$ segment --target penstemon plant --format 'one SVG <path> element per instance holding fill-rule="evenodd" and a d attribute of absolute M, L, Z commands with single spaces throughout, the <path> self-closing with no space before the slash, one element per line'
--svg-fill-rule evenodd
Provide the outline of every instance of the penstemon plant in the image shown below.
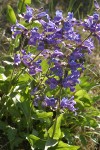
<path fill-rule="evenodd" d="M 100 42 L 100 18 L 99 13 L 100 7 L 97 1 L 93 1 L 98 12 L 95 12 L 92 16 L 88 16 L 86 20 L 77 20 L 74 16 L 72 12 L 68 12 L 67 18 L 66 16 L 64 19 L 62 11 L 58 10 L 56 12 L 54 18 L 50 17 L 47 11 L 34 9 L 27 5 L 26 10 L 19 14 L 15 24 L 11 27 L 12 35 L 11 45 L 10 49 L 14 59 L 13 69 L 10 80 L 7 96 L 12 98 L 15 106 L 16 104 L 15 111 L 20 111 L 15 114 L 16 120 L 13 115 L 14 122 L 16 122 L 18 127 L 21 131 L 20 138 L 26 138 L 29 142 L 31 146 L 30 150 L 31 149 L 40 150 L 77 150 L 81 147 L 76 144 L 73 138 L 75 135 L 78 136 L 75 131 L 78 124 L 83 128 L 84 126 L 88 126 L 87 121 L 88 123 L 89 116 L 86 118 L 87 120 L 86 124 L 84 125 L 85 120 L 81 117 L 83 112 L 86 116 L 87 111 L 83 108 L 86 106 L 80 106 L 81 100 L 82 98 L 88 101 L 91 100 L 88 94 L 83 90 L 82 92 L 81 86 L 82 82 L 81 77 L 85 69 L 85 55 L 87 52 L 89 56 L 95 47 L 94 38 L 98 39 Z M 10 143 L 17 138 L 17 129 L 14 128 L 13 130 L 9 128 L 8 136 L 10 131 L 14 132 L 13 138 L 8 137 Z M 85 146 L 86 143 L 86 137 L 83 136 L 81 128 L 80 134 L 80 138 Z M 18 141 L 11 145 L 11 149 L 18 146 Z M 80 86 L 79 90 L 77 91 L 78 86 Z M 97 125 L 95 121 L 94 127 Z M 13 105 L 10 107 L 13 108 Z M 14 108 L 12 112 L 13 114 Z"/>

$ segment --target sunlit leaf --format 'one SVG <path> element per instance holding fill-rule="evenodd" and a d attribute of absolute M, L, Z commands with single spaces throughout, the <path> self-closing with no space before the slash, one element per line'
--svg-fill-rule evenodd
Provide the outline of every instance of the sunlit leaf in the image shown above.
<path fill-rule="evenodd" d="M 64 114 L 60 114 L 57 118 L 58 119 L 55 119 L 53 124 L 49 130 L 48 129 L 49 136 L 53 138 L 54 139 L 58 140 L 60 138 L 61 134 L 61 129 L 60 128 L 61 122 L 63 115 Z"/>
<path fill-rule="evenodd" d="M 41 64 L 43 73 L 45 74 L 47 71 L 49 67 L 48 63 L 46 59 L 44 59 Z"/>
<path fill-rule="evenodd" d="M 0 80 L 5 81 L 7 78 L 4 74 L 0 74 Z"/>
<path fill-rule="evenodd" d="M 57 146 L 54 147 L 48 150 L 78 150 L 80 147 L 79 146 L 69 145 L 65 143 L 62 141 L 60 141 Z"/>
<path fill-rule="evenodd" d="M 16 20 L 16 16 L 14 12 L 14 11 L 10 5 L 8 5 L 7 8 L 7 18 L 10 22 L 14 24 L 15 22 L 16 24 L 17 18 Z"/>
<path fill-rule="evenodd" d="M 48 112 L 40 111 L 36 111 L 36 114 L 38 118 L 45 118 L 52 117 L 53 116 L 53 112 Z"/>

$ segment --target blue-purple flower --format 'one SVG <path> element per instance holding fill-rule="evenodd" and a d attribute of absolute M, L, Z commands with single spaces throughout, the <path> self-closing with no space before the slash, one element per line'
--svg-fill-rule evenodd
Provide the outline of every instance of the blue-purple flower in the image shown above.
<path fill-rule="evenodd" d="M 15 65 L 19 65 L 21 63 L 21 59 L 20 54 L 15 54 L 14 59 L 14 63 Z"/>
<path fill-rule="evenodd" d="M 25 27 L 21 24 L 17 22 L 16 23 L 16 24 L 11 27 L 12 34 L 12 38 L 15 39 L 17 35 L 21 34 L 23 31 L 27 30 L 26 27 Z"/>
<path fill-rule="evenodd" d="M 98 0 L 94 0 L 94 7 L 95 5 L 96 9 L 100 9 L 100 7 L 97 1 Z"/>
<path fill-rule="evenodd" d="M 28 21 L 29 22 L 32 20 L 33 16 L 33 8 L 32 8 L 28 6 L 26 6 L 26 13 L 24 15 L 24 19 Z"/>
<path fill-rule="evenodd" d="M 54 67 L 50 69 L 53 73 L 54 74 L 57 76 L 62 77 L 63 75 L 63 71 L 62 66 L 58 65 L 55 65 Z"/>
<path fill-rule="evenodd" d="M 74 101 L 74 96 L 73 96 L 69 99 L 65 97 L 61 100 L 60 105 L 60 107 L 64 109 L 64 108 L 68 108 L 70 111 L 75 112 L 76 110 L 77 109 L 73 106 L 77 103 Z"/>
<path fill-rule="evenodd" d="M 58 10 L 56 12 L 56 16 L 54 18 L 54 22 L 58 22 L 62 20 L 63 18 L 62 11 Z"/>
<path fill-rule="evenodd" d="M 69 89 L 73 92 L 75 89 L 76 84 L 79 83 L 78 77 L 79 79 L 80 75 L 79 71 L 73 71 L 71 75 L 69 75 L 62 80 L 62 86 L 65 88 L 71 88 Z"/>
<path fill-rule="evenodd" d="M 90 38 L 87 40 L 85 40 L 82 46 L 86 49 L 87 49 L 88 53 L 91 53 L 94 48 L 94 44 L 92 39 Z"/>
<path fill-rule="evenodd" d="M 45 83 L 49 85 L 51 89 L 55 89 L 57 87 L 58 83 L 58 81 L 54 78 L 49 78 L 45 81 L 47 82 Z"/>
<path fill-rule="evenodd" d="M 53 97 L 50 97 L 50 98 L 46 96 L 44 100 L 45 104 L 45 106 L 51 107 L 50 106 L 54 108 L 56 107 L 57 100 Z"/>
<path fill-rule="evenodd" d="M 37 17 L 38 19 L 44 17 L 48 16 L 47 15 L 47 13 L 46 12 L 42 12 L 38 14 Z"/>

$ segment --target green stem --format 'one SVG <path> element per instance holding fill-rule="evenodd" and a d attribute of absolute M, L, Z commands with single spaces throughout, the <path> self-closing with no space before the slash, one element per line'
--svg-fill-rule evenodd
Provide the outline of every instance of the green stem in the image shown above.
<path fill-rule="evenodd" d="M 55 120 L 54 125 L 52 136 L 52 140 L 53 139 L 55 132 L 57 121 L 58 115 L 57 111 L 59 110 L 56 111 L 56 116 Z"/>
<path fill-rule="evenodd" d="M 61 97 L 62 91 L 62 87 L 61 87 L 59 92 L 60 98 L 59 96 L 58 107 L 56 111 L 56 115 L 54 125 L 52 136 L 52 140 L 53 139 L 55 132 L 57 121 L 57 120 L 59 113 L 60 107 Z"/>

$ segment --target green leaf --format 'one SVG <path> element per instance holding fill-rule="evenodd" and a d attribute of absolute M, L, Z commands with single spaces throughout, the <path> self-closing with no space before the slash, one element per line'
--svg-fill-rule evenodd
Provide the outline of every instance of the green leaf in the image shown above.
<path fill-rule="evenodd" d="M 5 81 L 7 78 L 4 74 L 0 74 L 0 80 Z"/>
<path fill-rule="evenodd" d="M 45 145 L 45 150 L 46 150 L 50 147 L 54 147 L 58 142 L 58 141 L 51 138 L 48 138 Z"/>
<path fill-rule="evenodd" d="M 80 139 L 83 145 L 86 146 L 87 144 L 87 142 L 85 136 L 81 135 L 80 134 Z"/>
<path fill-rule="evenodd" d="M 31 0 L 23 0 L 24 3 L 28 5 L 31 4 Z"/>
<path fill-rule="evenodd" d="M 31 0 L 19 0 L 18 5 L 18 9 L 19 13 L 22 13 L 26 11 L 26 6 L 24 5 L 30 5 L 31 4 Z"/>
<path fill-rule="evenodd" d="M 23 21 L 20 22 L 22 25 L 29 29 L 33 27 L 36 27 L 40 28 L 42 26 L 40 22 L 38 20 L 28 23 L 27 22 L 23 20 Z"/>
<path fill-rule="evenodd" d="M 38 118 L 45 118 L 52 117 L 53 116 L 53 112 L 47 112 L 41 111 L 37 111 L 36 114 Z"/>
<path fill-rule="evenodd" d="M 92 101 L 89 94 L 88 94 L 86 90 L 80 89 L 82 90 L 80 90 L 75 93 L 75 97 L 76 95 L 78 99 L 80 99 L 85 103 L 91 104 Z"/>
<path fill-rule="evenodd" d="M 3 66 L 0 66 L 0 73 L 4 73 L 5 69 Z"/>
<path fill-rule="evenodd" d="M 23 113 L 27 119 L 27 121 L 28 121 L 30 114 L 30 102 L 26 100 L 24 100 L 24 101 L 20 103 L 19 101 L 18 105 L 21 109 Z"/>
<path fill-rule="evenodd" d="M 5 130 L 7 125 L 5 122 L 1 121 L 0 122 L 0 130 Z"/>
<path fill-rule="evenodd" d="M 63 115 L 64 114 L 60 114 L 57 118 L 57 120 L 56 118 L 54 123 L 48 131 L 50 137 L 52 137 L 54 139 L 58 140 L 61 136 L 61 129 L 60 128 L 61 122 Z"/>
<path fill-rule="evenodd" d="M 30 135 L 26 137 L 32 147 L 34 147 L 34 145 L 39 139 L 40 141 L 40 138 L 34 135 L 30 134 Z"/>
<path fill-rule="evenodd" d="M 32 22 L 32 27 L 38 27 L 38 28 L 42 26 L 40 22 L 37 20 Z"/>
<path fill-rule="evenodd" d="M 14 128 L 10 126 L 8 126 L 7 133 L 9 139 L 12 143 L 12 140 L 14 140 L 17 133 L 17 129 Z"/>
<path fill-rule="evenodd" d="M 46 73 L 49 67 L 47 60 L 44 59 L 41 63 L 42 70 L 44 74 Z"/>
<path fill-rule="evenodd" d="M 7 18 L 10 22 L 14 24 L 15 22 L 16 24 L 16 19 L 17 21 L 16 16 L 14 12 L 14 11 L 10 5 L 8 5 L 7 8 Z"/>
<path fill-rule="evenodd" d="M 26 137 L 30 144 L 32 148 L 35 148 L 44 149 L 44 147 L 45 141 L 36 136 L 32 134 L 30 134 L 30 135 Z"/>
<path fill-rule="evenodd" d="M 26 10 L 25 3 L 23 1 L 25 0 L 19 0 L 18 5 L 18 12 L 21 13 L 25 12 Z"/>
<path fill-rule="evenodd" d="M 62 141 L 61 141 L 58 143 L 59 144 L 52 148 L 49 148 L 49 150 L 78 150 L 80 147 L 79 146 L 69 145 L 65 143 Z"/>

